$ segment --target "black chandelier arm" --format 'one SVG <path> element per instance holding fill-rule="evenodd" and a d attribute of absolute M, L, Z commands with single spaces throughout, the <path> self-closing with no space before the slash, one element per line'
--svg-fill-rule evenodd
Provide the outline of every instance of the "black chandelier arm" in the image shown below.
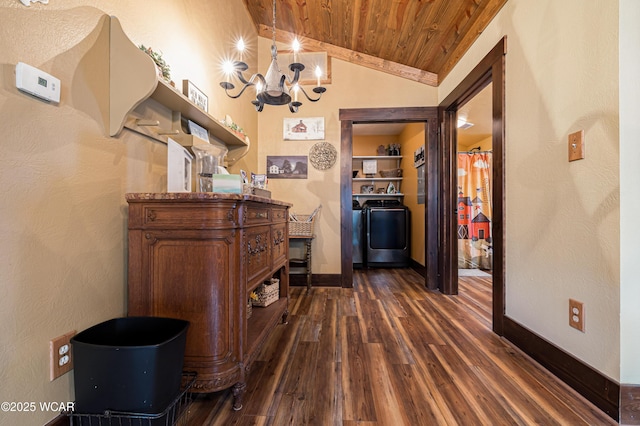
<path fill-rule="evenodd" d="M 264 107 L 264 103 L 259 101 L 257 99 L 250 102 L 254 105 L 257 112 L 261 112 L 262 111 Z"/>
<path fill-rule="evenodd" d="M 291 113 L 296 113 L 298 112 L 298 108 L 302 105 L 302 103 L 298 101 L 293 101 L 288 104 L 289 108 Z"/>
<path fill-rule="evenodd" d="M 309 101 L 314 102 L 315 102 L 319 101 L 323 93 L 326 92 L 326 88 L 320 86 L 316 87 L 313 88 L 313 92 L 319 95 L 318 96 L 318 97 L 314 99 L 309 96 L 302 86 L 298 86 L 298 87 Z"/>
<path fill-rule="evenodd" d="M 253 83 L 248 83 L 243 85 L 242 89 L 236 95 L 232 95 L 228 90 L 232 90 L 236 87 L 231 83 L 227 82 L 222 82 L 221 81 L 220 86 L 224 88 L 227 96 L 233 99 L 236 99 L 240 97 L 248 87 L 253 86 Z"/>
<path fill-rule="evenodd" d="M 298 63 L 293 63 L 289 65 L 289 68 L 294 74 L 292 78 L 288 80 L 289 85 L 293 86 L 293 85 L 297 84 L 299 80 L 300 74 L 305 68 L 304 64 Z"/>

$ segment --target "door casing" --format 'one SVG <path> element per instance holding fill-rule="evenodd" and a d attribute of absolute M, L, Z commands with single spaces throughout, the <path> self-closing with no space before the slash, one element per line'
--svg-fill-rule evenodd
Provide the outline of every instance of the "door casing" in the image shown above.
<path fill-rule="evenodd" d="M 507 45 L 505 36 L 498 43 L 463 80 L 439 105 L 438 112 L 442 135 L 440 149 L 442 153 L 440 171 L 442 206 L 439 217 L 440 229 L 442 233 L 438 263 L 438 269 L 442 272 L 439 277 L 438 287 L 443 294 L 458 294 L 457 212 L 457 169 L 456 162 L 457 142 L 456 137 L 457 109 L 492 82 L 492 140 L 493 162 L 492 224 L 493 254 L 493 331 L 499 335 L 504 335 L 505 297 L 505 235 L 504 231 L 505 201 L 505 58 Z"/>

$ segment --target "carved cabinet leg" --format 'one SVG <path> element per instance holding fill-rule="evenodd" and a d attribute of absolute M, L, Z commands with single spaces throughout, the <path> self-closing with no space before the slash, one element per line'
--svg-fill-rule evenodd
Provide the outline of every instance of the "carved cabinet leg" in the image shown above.
<path fill-rule="evenodd" d="M 238 382 L 233 386 L 232 391 L 234 397 L 233 408 L 234 411 L 240 411 L 243 407 L 243 399 L 244 393 L 246 389 L 246 382 Z"/>
<path fill-rule="evenodd" d="M 288 324 L 287 320 L 288 318 L 289 313 L 288 309 L 286 309 L 283 314 L 282 317 L 282 323 L 284 324 Z"/>

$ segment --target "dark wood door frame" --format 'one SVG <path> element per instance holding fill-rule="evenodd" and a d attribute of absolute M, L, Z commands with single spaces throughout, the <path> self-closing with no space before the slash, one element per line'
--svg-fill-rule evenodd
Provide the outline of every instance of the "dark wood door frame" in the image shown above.
<path fill-rule="evenodd" d="M 341 274 L 341 287 L 353 287 L 352 255 L 352 150 L 353 125 L 360 123 L 372 123 L 425 122 L 425 128 L 425 242 L 425 284 L 427 288 L 436 289 L 438 284 L 437 272 L 438 262 L 438 196 L 437 192 L 439 188 L 438 173 L 438 156 L 437 123 L 438 111 L 437 107 L 409 107 L 401 108 L 340 109 L 339 116 L 341 123 L 341 150 L 340 173 L 341 187 L 340 192 L 341 216 L 341 245 L 342 249 Z"/>
<path fill-rule="evenodd" d="M 505 73 L 506 38 L 505 36 L 481 61 L 470 73 L 440 104 L 438 108 L 439 121 L 442 127 L 441 149 L 442 155 L 440 180 L 442 184 L 440 190 L 442 205 L 439 218 L 442 228 L 441 249 L 438 261 L 438 267 L 441 272 L 438 287 L 444 294 L 458 294 L 457 243 L 457 168 L 456 163 L 457 141 L 456 134 L 457 110 L 486 86 L 492 82 L 492 110 L 493 190 L 492 199 L 493 209 L 492 213 L 493 263 L 493 331 L 499 335 L 504 335 L 505 297 L 505 240 L 504 225 L 505 203 L 505 178 L 504 174 L 505 160 Z"/>

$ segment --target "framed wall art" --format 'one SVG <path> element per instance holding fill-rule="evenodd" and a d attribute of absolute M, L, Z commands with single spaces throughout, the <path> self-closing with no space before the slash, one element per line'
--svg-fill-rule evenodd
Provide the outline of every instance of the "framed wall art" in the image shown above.
<path fill-rule="evenodd" d="M 307 179 L 308 163 L 308 156 L 267 156 L 267 179 Z"/>
<path fill-rule="evenodd" d="M 283 140 L 320 140 L 324 139 L 325 132 L 324 127 L 324 117 L 313 117 L 309 118 L 283 118 Z"/>
<path fill-rule="evenodd" d="M 208 97 L 200 90 L 189 80 L 183 80 L 183 94 L 198 107 L 204 111 L 208 113 Z"/>

